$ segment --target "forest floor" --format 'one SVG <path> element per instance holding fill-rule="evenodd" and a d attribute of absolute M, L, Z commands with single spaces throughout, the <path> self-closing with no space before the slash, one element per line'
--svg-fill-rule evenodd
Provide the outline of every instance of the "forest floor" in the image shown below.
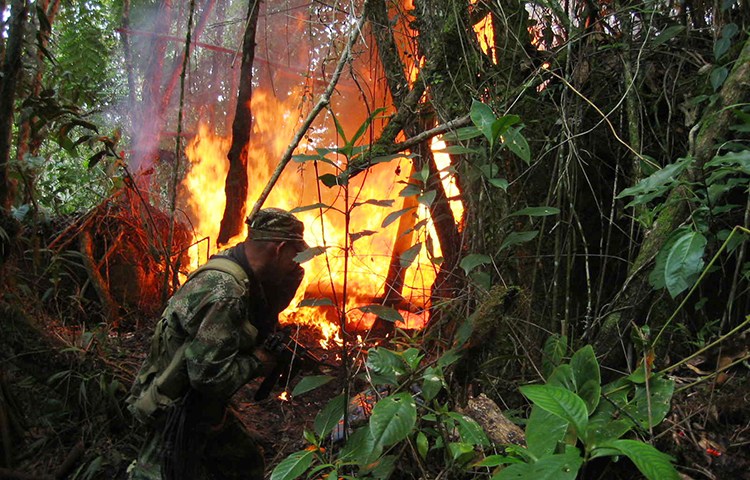
<path fill-rule="evenodd" d="M 27 353 L 17 351 L 17 345 L 7 345 L 9 322 L 4 322 L 0 334 L 3 407 L 0 411 L 3 457 L 0 479 L 125 479 L 127 467 L 135 457 L 143 439 L 143 434 L 122 406 L 131 379 L 147 352 L 152 328 L 148 322 L 104 336 L 48 323 L 45 332 L 67 351 L 40 355 L 58 371 L 29 372 L 29 363 L 20 362 L 24 357 L 40 354 L 30 345 Z M 707 382 L 681 392 L 679 388 L 698 379 L 695 367 L 678 370 L 675 377 L 678 392 L 673 398 L 671 414 L 652 434 L 657 446 L 676 458 L 677 467 L 686 479 L 750 479 L 750 369 L 740 364 L 718 383 Z M 286 456 L 307 446 L 303 438 L 303 430 L 311 430 L 316 415 L 330 399 L 341 392 L 341 376 L 335 380 L 297 398 L 282 401 L 278 396 L 284 388 L 279 385 L 267 399 L 259 401 L 252 399 L 262 380 L 255 380 L 241 389 L 233 398 L 232 408 L 263 448 L 268 472 Z M 637 478 L 615 467 L 606 468 L 594 476 L 591 468 L 583 478 L 601 478 L 602 473 L 612 478 Z M 117 382 L 107 381 L 106 371 L 115 376 Z M 315 334 L 307 330 L 307 340 Z"/>

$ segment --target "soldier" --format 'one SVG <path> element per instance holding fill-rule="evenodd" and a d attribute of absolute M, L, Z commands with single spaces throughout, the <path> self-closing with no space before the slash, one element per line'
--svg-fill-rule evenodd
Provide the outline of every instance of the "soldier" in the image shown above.
<path fill-rule="evenodd" d="M 129 409 L 138 420 L 148 426 L 149 434 L 137 460 L 130 468 L 130 479 L 166 479 L 231 478 L 262 479 L 264 466 L 262 452 L 239 421 L 227 408 L 228 399 L 243 385 L 263 372 L 263 351 L 256 349 L 276 325 L 278 313 L 289 306 L 305 272 L 294 259 L 298 252 L 308 248 L 303 238 L 304 225 L 291 214 L 281 209 L 269 208 L 260 211 L 249 223 L 248 235 L 243 243 L 215 255 L 202 267 L 191 274 L 187 281 L 171 298 L 156 327 L 149 353 L 135 381 L 128 399 Z"/>

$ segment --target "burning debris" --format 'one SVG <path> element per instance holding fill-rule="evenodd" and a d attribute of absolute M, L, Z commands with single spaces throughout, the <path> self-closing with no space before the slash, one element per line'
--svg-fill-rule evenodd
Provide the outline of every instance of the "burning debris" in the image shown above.
<path fill-rule="evenodd" d="M 120 307 L 135 308 L 148 315 L 157 314 L 162 307 L 164 290 L 177 279 L 177 273 L 188 265 L 186 251 L 191 242 L 191 235 L 184 225 L 175 222 L 172 242 L 169 246 L 170 219 L 167 214 L 148 204 L 135 186 L 125 186 L 87 213 L 76 218 L 50 242 L 48 248 L 58 259 L 64 252 L 77 250 L 80 254 L 80 263 L 72 274 L 80 283 L 81 294 L 94 295 L 104 311 L 104 316 L 115 323 L 120 315 Z"/>

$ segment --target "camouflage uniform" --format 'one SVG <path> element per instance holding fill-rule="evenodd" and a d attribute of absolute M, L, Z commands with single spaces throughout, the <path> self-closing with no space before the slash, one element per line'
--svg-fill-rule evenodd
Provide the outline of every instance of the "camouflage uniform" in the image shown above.
<path fill-rule="evenodd" d="M 198 269 L 171 298 L 156 327 L 149 354 L 137 376 L 128 399 L 129 409 L 138 420 L 149 426 L 150 433 L 131 472 L 131 479 L 162 479 L 163 452 L 170 434 L 165 433 L 165 427 L 181 429 L 178 436 L 185 441 L 186 461 L 195 471 L 187 472 L 191 478 L 263 478 L 263 456 L 238 419 L 226 410 L 227 401 L 239 388 L 261 372 L 262 363 L 253 353 L 256 346 L 275 325 L 277 312 L 270 308 L 261 285 L 254 277 L 241 244 L 212 257 L 209 265 L 216 264 L 216 257 L 223 266 Z M 248 237 L 271 241 L 301 240 L 303 225 L 289 213 L 274 208 L 260 211 Z M 176 420 L 172 412 L 179 412 L 183 416 Z"/>

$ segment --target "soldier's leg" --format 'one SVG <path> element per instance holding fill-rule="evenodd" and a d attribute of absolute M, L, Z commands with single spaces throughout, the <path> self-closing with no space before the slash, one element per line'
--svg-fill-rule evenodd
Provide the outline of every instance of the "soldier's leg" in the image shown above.
<path fill-rule="evenodd" d="M 207 468 L 214 478 L 222 480 L 244 479 L 255 480 L 263 480 L 265 464 L 262 450 L 237 417 L 228 411 L 226 419 L 224 424 L 210 439 L 206 447 L 205 455 Z"/>

